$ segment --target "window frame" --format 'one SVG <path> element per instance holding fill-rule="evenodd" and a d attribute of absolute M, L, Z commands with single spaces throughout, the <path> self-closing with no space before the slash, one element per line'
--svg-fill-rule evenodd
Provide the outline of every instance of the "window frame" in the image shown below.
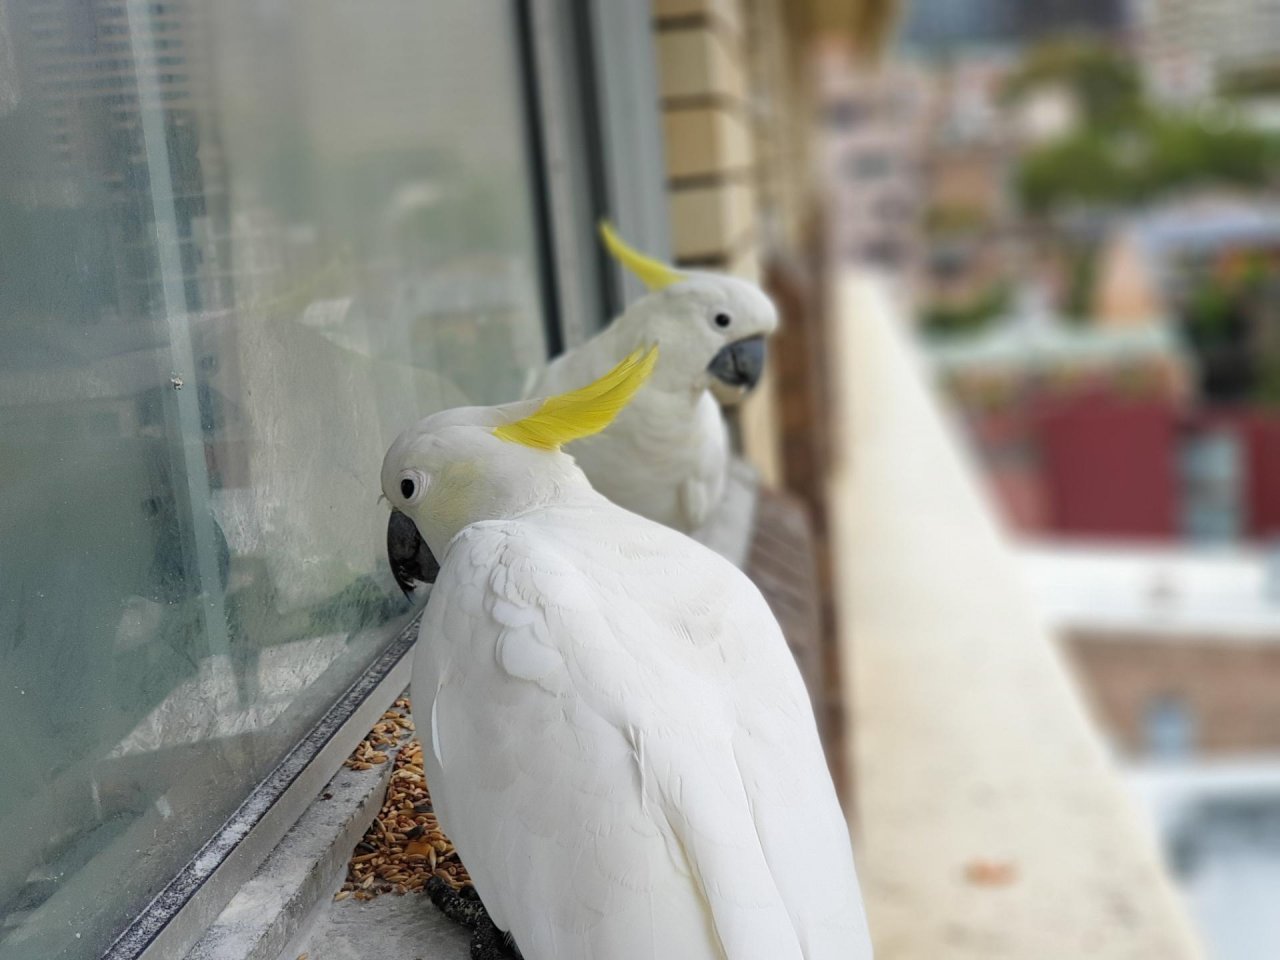
<path fill-rule="evenodd" d="M 553 0 L 516 0 L 525 58 L 530 115 L 539 124 L 532 140 L 540 155 L 550 259 L 548 286 L 554 293 L 560 326 L 560 343 L 566 349 L 584 341 L 623 310 L 625 303 L 644 292 L 641 283 L 609 258 L 598 239 L 597 223 L 606 216 L 634 246 L 659 259 L 670 259 L 670 234 L 656 54 L 650 0 L 583 0 L 571 4 Z"/>

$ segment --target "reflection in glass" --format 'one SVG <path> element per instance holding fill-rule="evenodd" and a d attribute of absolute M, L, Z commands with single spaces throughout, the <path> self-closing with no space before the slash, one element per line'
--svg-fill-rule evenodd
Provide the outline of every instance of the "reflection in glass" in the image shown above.
<path fill-rule="evenodd" d="M 376 503 L 380 456 L 398 430 L 447 404 L 510 400 L 545 353 L 513 26 L 508 6 L 465 2 L 301 0 L 0 0 L 0 664 L 0 957 L 96 957 L 404 623 L 407 613 L 380 556 L 386 509 Z"/>

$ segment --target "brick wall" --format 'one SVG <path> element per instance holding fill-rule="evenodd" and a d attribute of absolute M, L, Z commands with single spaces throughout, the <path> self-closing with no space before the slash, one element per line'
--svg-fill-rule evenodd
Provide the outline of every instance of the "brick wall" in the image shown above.
<path fill-rule="evenodd" d="M 1075 632 L 1067 637 L 1065 647 L 1101 725 L 1120 749 L 1136 757 L 1148 752 L 1147 714 L 1162 697 L 1184 704 L 1190 716 L 1194 750 L 1210 754 L 1221 754 L 1280 750 L 1280 637 L 1261 642 L 1217 637 L 1163 639 L 1092 632 Z"/>
<path fill-rule="evenodd" d="M 756 229 L 755 158 L 748 104 L 749 93 L 742 8 L 739 0 L 656 0 L 654 8 L 674 250 L 679 265 L 727 270 L 755 279 Z"/>
<path fill-rule="evenodd" d="M 677 266 L 727 271 L 756 282 L 760 281 L 760 222 L 757 186 L 756 139 L 751 105 L 752 94 L 747 39 L 749 12 L 745 0 L 654 0 L 654 10 L 673 247 Z M 762 383 L 733 416 L 745 452 L 769 486 L 781 485 L 781 472 L 774 378 L 767 371 Z"/>

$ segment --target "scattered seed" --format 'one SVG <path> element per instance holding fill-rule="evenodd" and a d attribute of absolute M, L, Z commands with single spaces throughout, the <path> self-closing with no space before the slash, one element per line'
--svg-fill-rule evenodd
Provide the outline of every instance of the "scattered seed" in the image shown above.
<path fill-rule="evenodd" d="M 382 808 L 353 853 L 344 884 L 335 899 L 353 898 L 364 901 L 384 893 L 403 894 L 422 890 L 428 878 L 434 875 L 458 888 L 470 888 L 470 880 L 448 838 L 440 831 L 423 773 L 421 744 L 413 738 L 414 726 L 409 716 L 410 702 L 402 697 L 377 723 L 344 763 L 350 770 L 366 771 L 391 759 L 390 752 L 395 750 L 392 773 Z"/>

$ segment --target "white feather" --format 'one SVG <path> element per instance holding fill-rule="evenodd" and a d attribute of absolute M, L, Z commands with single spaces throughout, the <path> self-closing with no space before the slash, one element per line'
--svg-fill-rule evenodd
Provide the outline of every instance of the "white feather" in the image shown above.
<path fill-rule="evenodd" d="M 449 544 L 423 622 L 413 673 L 413 691 L 432 701 L 427 775 L 442 826 L 454 841 L 495 923 L 512 932 L 526 960 L 862 960 L 871 954 L 846 828 L 823 757 L 807 695 L 775 620 L 756 588 L 737 569 L 697 543 L 594 497 L 465 527 Z"/>
<path fill-rule="evenodd" d="M 606 431 L 567 446 L 595 489 L 622 507 L 679 530 L 692 534 L 703 526 L 719 504 L 725 490 L 729 460 L 728 434 L 719 405 L 708 389 L 712 380 L 706 369 L 718 350 L 733 339 L 771 334 L 777 325 L 776 310 L 760 290 L 733 277 L 710 274 L 689 274 L 689 279 L 665 291 L 643 297 L 599 334 L 551 361 L 530 384 L 526 396 L 537 397 L 561 394 L 597 379 L 636 348 L 656 343 L 660 349 L 654 375 Z M 711 319 L 720 312 L 735 317 L 730 331 L 716 330 Z"/>

